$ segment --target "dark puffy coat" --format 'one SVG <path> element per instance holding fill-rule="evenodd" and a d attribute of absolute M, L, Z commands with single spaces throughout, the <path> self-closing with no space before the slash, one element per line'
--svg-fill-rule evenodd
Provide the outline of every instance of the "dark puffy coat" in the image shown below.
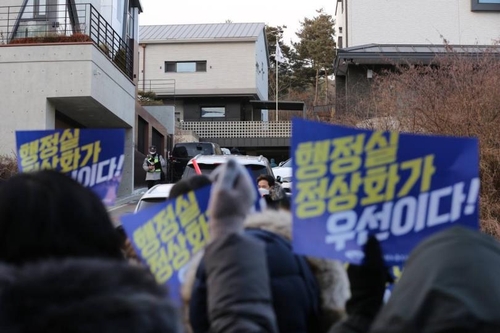
<path fill-rule="evenodd" d="M 156 332 L 175 333 L 180 332 L 180 323 L 178 312 L 169 298 L 165 288 L 157 284 L 152 274 L 145 269 L 114 260 L 86 259 L 67 259 L 29 264 L 21 267 L 0 265 L 0 332 L 13 333 L 59 333 L 68 332 L 91 333 L 99 332 L 114 333 L 152 333 Z"/>
<path fill-rule="evenodd" d="M 285 333 L 318 332 L 319 326 L 320 291 L 316 280 L 305 258 L 293 253 L 290 242 L 278 235 L 268 231 L 256 229 L 247 229 L 245 233 L 264 242 L 266 246 L 266 253 L 274 311 L 276 315 L 279 331 Z M 202 259 L 196 273 L 189 310 L 191 327 L 195 333 L 209 332 L 210 324 L 207 316 L 206 297 L 206 287 L 205 264 Z"/>
<path fill-rule="evenodd" d="M 499 313 L 500 303 L 500 243 L 493 238 L 479 232 L 459 227 L 454 227 L 430 237 L 419 245 L 411 254 L 401 278 L 396 285 L 389 301 L 382 309 L 371 328 L 372 333 L 457 333 L 470 332 L 479 333 L 500 332 L 500 317 Z"/>

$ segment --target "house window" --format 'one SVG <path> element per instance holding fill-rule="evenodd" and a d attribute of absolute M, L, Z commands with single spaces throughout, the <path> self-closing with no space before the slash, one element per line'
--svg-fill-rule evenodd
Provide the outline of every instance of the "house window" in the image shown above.
<path fill-rule="evenodd" d="M 500 0 L 471 0 L 471 10 L 474 11 L 500 11 Z"/>
<path fill-rule="evenodd" d="M 47 15 L 47 0 L 35 0 L 34 3 L 34 16 L 35 18 L 44 17 Z"/>
<path fill-rule="evenodd" d="M 343 48 L 343 38 L 344 37 L 340 36 L 338 38 L 338 43 L 337 48 L 339 49 Z"/>
<path fill-rule="evenodd" d="M 198 72 L 206 72 L 206 66 L 207 62 L 205 61 L 184 61 L 182 62 L 165 62 L 165 72 L 191 73 Z"/>
<path fill-rule="evenodd" d="M 204 118 L 220 118 L 225 117 L 225 107 L 201 107 L 201 117 Z"/>

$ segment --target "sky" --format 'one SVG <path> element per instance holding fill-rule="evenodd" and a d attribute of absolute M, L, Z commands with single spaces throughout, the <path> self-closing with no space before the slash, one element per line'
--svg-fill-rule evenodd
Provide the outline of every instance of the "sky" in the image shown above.
<path fill-rule="evenodd" d="M 186 24 L 201 23 L 223 23 L 228 20 L 237 23 L 253 23 L 262 22 L 272 26 L 284 25 L 288 26 L 284 31 L 284 43 L 290 45 L 290 40 L 299 41 L 295 34 L 300 28 L 300 21 L 317 16 L 316 10 L 323 8 L 326 13 L 334 17 L 336 0 L 252 0 L 248 1 L 238 0 L 179 0 L 175 1 L 169 0 L 140 0 L 144 11 L 139 16 L 139 25 L 148 25 Z"/>

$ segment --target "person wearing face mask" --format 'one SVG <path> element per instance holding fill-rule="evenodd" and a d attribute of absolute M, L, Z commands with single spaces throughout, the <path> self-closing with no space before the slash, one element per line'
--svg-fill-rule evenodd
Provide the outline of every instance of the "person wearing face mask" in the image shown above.
<path fill-rule="evenodd" d="M 153 187 L 154 185 L 159 184 L 162 179 L 162 174 L 165 175 L 166 171 L 166 162 L 163 156 L 159 155 L 156 150 L 156 146 L 152 145 L 149 149 L 149 153 L 146 157 L 143 164 L 143 168 L 146 172 L 146 181 L 149 189 Z"/>

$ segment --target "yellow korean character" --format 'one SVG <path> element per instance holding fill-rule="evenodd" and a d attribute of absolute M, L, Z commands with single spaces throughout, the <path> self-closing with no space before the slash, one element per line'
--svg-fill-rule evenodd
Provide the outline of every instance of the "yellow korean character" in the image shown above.
<path fill-rule="evenodd" d="M 80 153 L 80 149 L 78 148 L 74 148 L 76 149 L 62 151 L 62 153 L 60 157 L 60 160 L 61 172 L 69 172 L 78 169 L 78 164 L 81 156 Z"/>
<path fill-rule="evenodd" d="M 86 153 L 80 165 L 80 167 L 86 166 L 91 158 L 92 160 L 93 165 L 99 161 L 99 155 L 101 151 L 100 141 L 96 141 L 96 142 L 85 145 L 81 147 L 81 151 Z"/>
<path fill-rule="evenodd" d="M 327 177 L 322 179 L 318 179 L 306 181 L 301 181 L 297 182 L 294 186 L 296 193 L 294 200 L 295 203 L 300 203 L 308 201 L 325 200 L 327 197 L 328 185 L 328 181 Z"/>
<path fill-rule="evenodd" d="M 196 197 L 194 192 L 192 191 L 187 194 L 188 195 L 183 195 L 176 198 L 175 205 L 175 213 L 181 224 L 183 228 L 184 227 L 194 220 L 200 215 L 200 211 Z"/>
<path fill-rule="evenodd" d="M 356 155 L 354 156 L 340 157 L 332 161 L 330 168 L 330 174 L 336 176 L 340 175 L 354 172 L 360 169 L 362 165 L 362 155 Z"/>
<path fill-rule="evenodd" d="M 142 257 L 147 260 L 147 258 L 154 254 L 160 247 L 160 242 L 155 231 L 152 221 L 146 222 L 146 224 L 134 231 L 133 236 L 133 240 L 136 245 L 140 250 Z"/>
<path fill-rule="evenodd" d="M 209 232 L 207 220 L 204 215 L 200 215 L 197 220 L 193 221 L 186 227 L 185 232 L 186 237 L 188 241 L 191 246 L 191 253 L 194 254 L 201 250 L 209 241 Z"/>
<path fill-rule="evenodd" d="M 365 195 L 361 200 L 361 205 L 370 205 L 394 199 L 396 186 L 399 181 L 398 170 L 398 164 L 393 164 L 389 166 L 384 166 L 368 169 L 363 182 L 363 187 Z"/>
<path fill-rule="evenodd" d="M 395 162 L 397 158 L 397 153 L 399 137 L 399 132 L 387 132 L 377 131 L 372 133 L 367 142 L 365 146 L 366 157 L 365 162 L 365 168 L 370 168 L 378 166 L 390 164 Z"/>
<path fill-rule="evenodd" d="M 331 142 L 333 148 L 332 152 L 330 156 L 330 160 L 334 161 L 339 158 L 360 155 L 363 153 L 363 146 L 365 138 L 365 134 L 359 134 L 357 135 L 347 136 L 333 139 Z"/>
<path fill-rule="evenodd" d="M 344 210 L 349 210 L 355 208 L 358 202 L 358 197 L 357 193 L 363 181 L 360 172 L 356 172 L 349 175 L 349 179 L 347 179 L 347 175 L 339 175 L 334 177 L 329 187 L 327 195 L 329 199 L 328 204 L 328 212 L 333 213 Z"/>
<path fill-rule="evenodd" d="M 57 154 L 59 150 L 59 133 L 54 133 L 54 134 L 44 137 L 40 139 L 39 153 L 40 159 L 45 160 Z"/>
<path fill-rule="evenodd" d="M 46 158 L 48 159 L 41 160 L 41 169 L 56 169 L 59 163 L 59 159 L 58 156 L 53 156 L 50 158 Z"/>
<path fill-rule="evenodd" d="M 39 161 L 35 161 L 37 162 L 24 166 L 23 167 L 23 172 L 36 171 L 40 170 L 40 163 Z"/>
<path fill-rule="evenodd" d="M 160 237 L 162 243 L 167 243 L 174 238 L 179 231 L 179 226 L 176 220 L 176 217 L 173 210 L 172 204 L 169 204 L 166 208 L 161 211 L 152 219 L 155 226 L 156 232 Z"/>
<path fill-rule="evenodd" d="M 324 141 L 308 142 L 300 143 L 297 148 L 295 154 L 295 162 L 298 167 L 305 166 L 312 164 L 325 164 L 328 160 L 330 149 L 330 140 L 322 140 Z"/>
<path fill-rule="evenodd" d="M 26 143 L 20 146 L 19 151 L 19 156 L 21 159 L 21 166 L 24 171 L 28 171 L 28 167 L 31 171 L 39 161 L 38 157 L 39 147 L 39 139 L 31 142 Z M 38 170 L 39 166 L 35 169 Z"/>
<path fill-rule="evenodd" d="M 428 155 L 424 157 L 411 160 L 405 161 L 400 164 L 400 170 L 410 170 L 409 176 L 405 183 L 396 196 L 401 197 L 407 196 L 410 191 L 414 188 L 419 179 L 421 180 L 420 192 L 426 192 L 430 190 L 432 177 L 435 173 L 436 169 L 434 165 L 434 155 Z"/>
<path fill-rule="evenodd" d="M 326 163 L 321 163 L 323 164 L 314 164 L 302 166 L 297 167 L 296 176 L 297 181 L 303 181 L 316 179 L 323 178 L 327 173 L 328 168 Z"/>
<path fill-rule="evenodd" d="M 72 151 L 78 148 L 79 144 L 79 138 L 80 130 L 78 129 L 65 129 L 62 133 L 60 139 L 60 151 L 62 152 L 69 151 L 67 150 Z"/>
<path fill-rule="evenodd" d="M 176 237 L 166 244 L 168 256 L 175 270 L 178 270 L 184 266 L 189 261 L 190 257 L 190 253 L 186 246 L 186 238 L 184 234 L 178 233 Z"/>
<path fill-rule="evenodd" d="M 349 136 L 333 139 L 332 142 L 333 150 L 330 156 L 331 163 L 330 168 L 330 174 L 337 175 L 348 173 L 356 171 L 361 167 L 362 163 L 363 142 L 365 138 L 365 134 L 359 134 L 357 135 Z"/>
<path fill-rule="evenodd" d="M 153 273 L 158 283 L 162 284 L 167 282 L 173 274 L 173 270 L 170 264 L 169 258 L 164 247 L 160 247 L 157 252 L 156 250 L 152 255 L 148 257 L 147 262 L 151 272 Z"/>

